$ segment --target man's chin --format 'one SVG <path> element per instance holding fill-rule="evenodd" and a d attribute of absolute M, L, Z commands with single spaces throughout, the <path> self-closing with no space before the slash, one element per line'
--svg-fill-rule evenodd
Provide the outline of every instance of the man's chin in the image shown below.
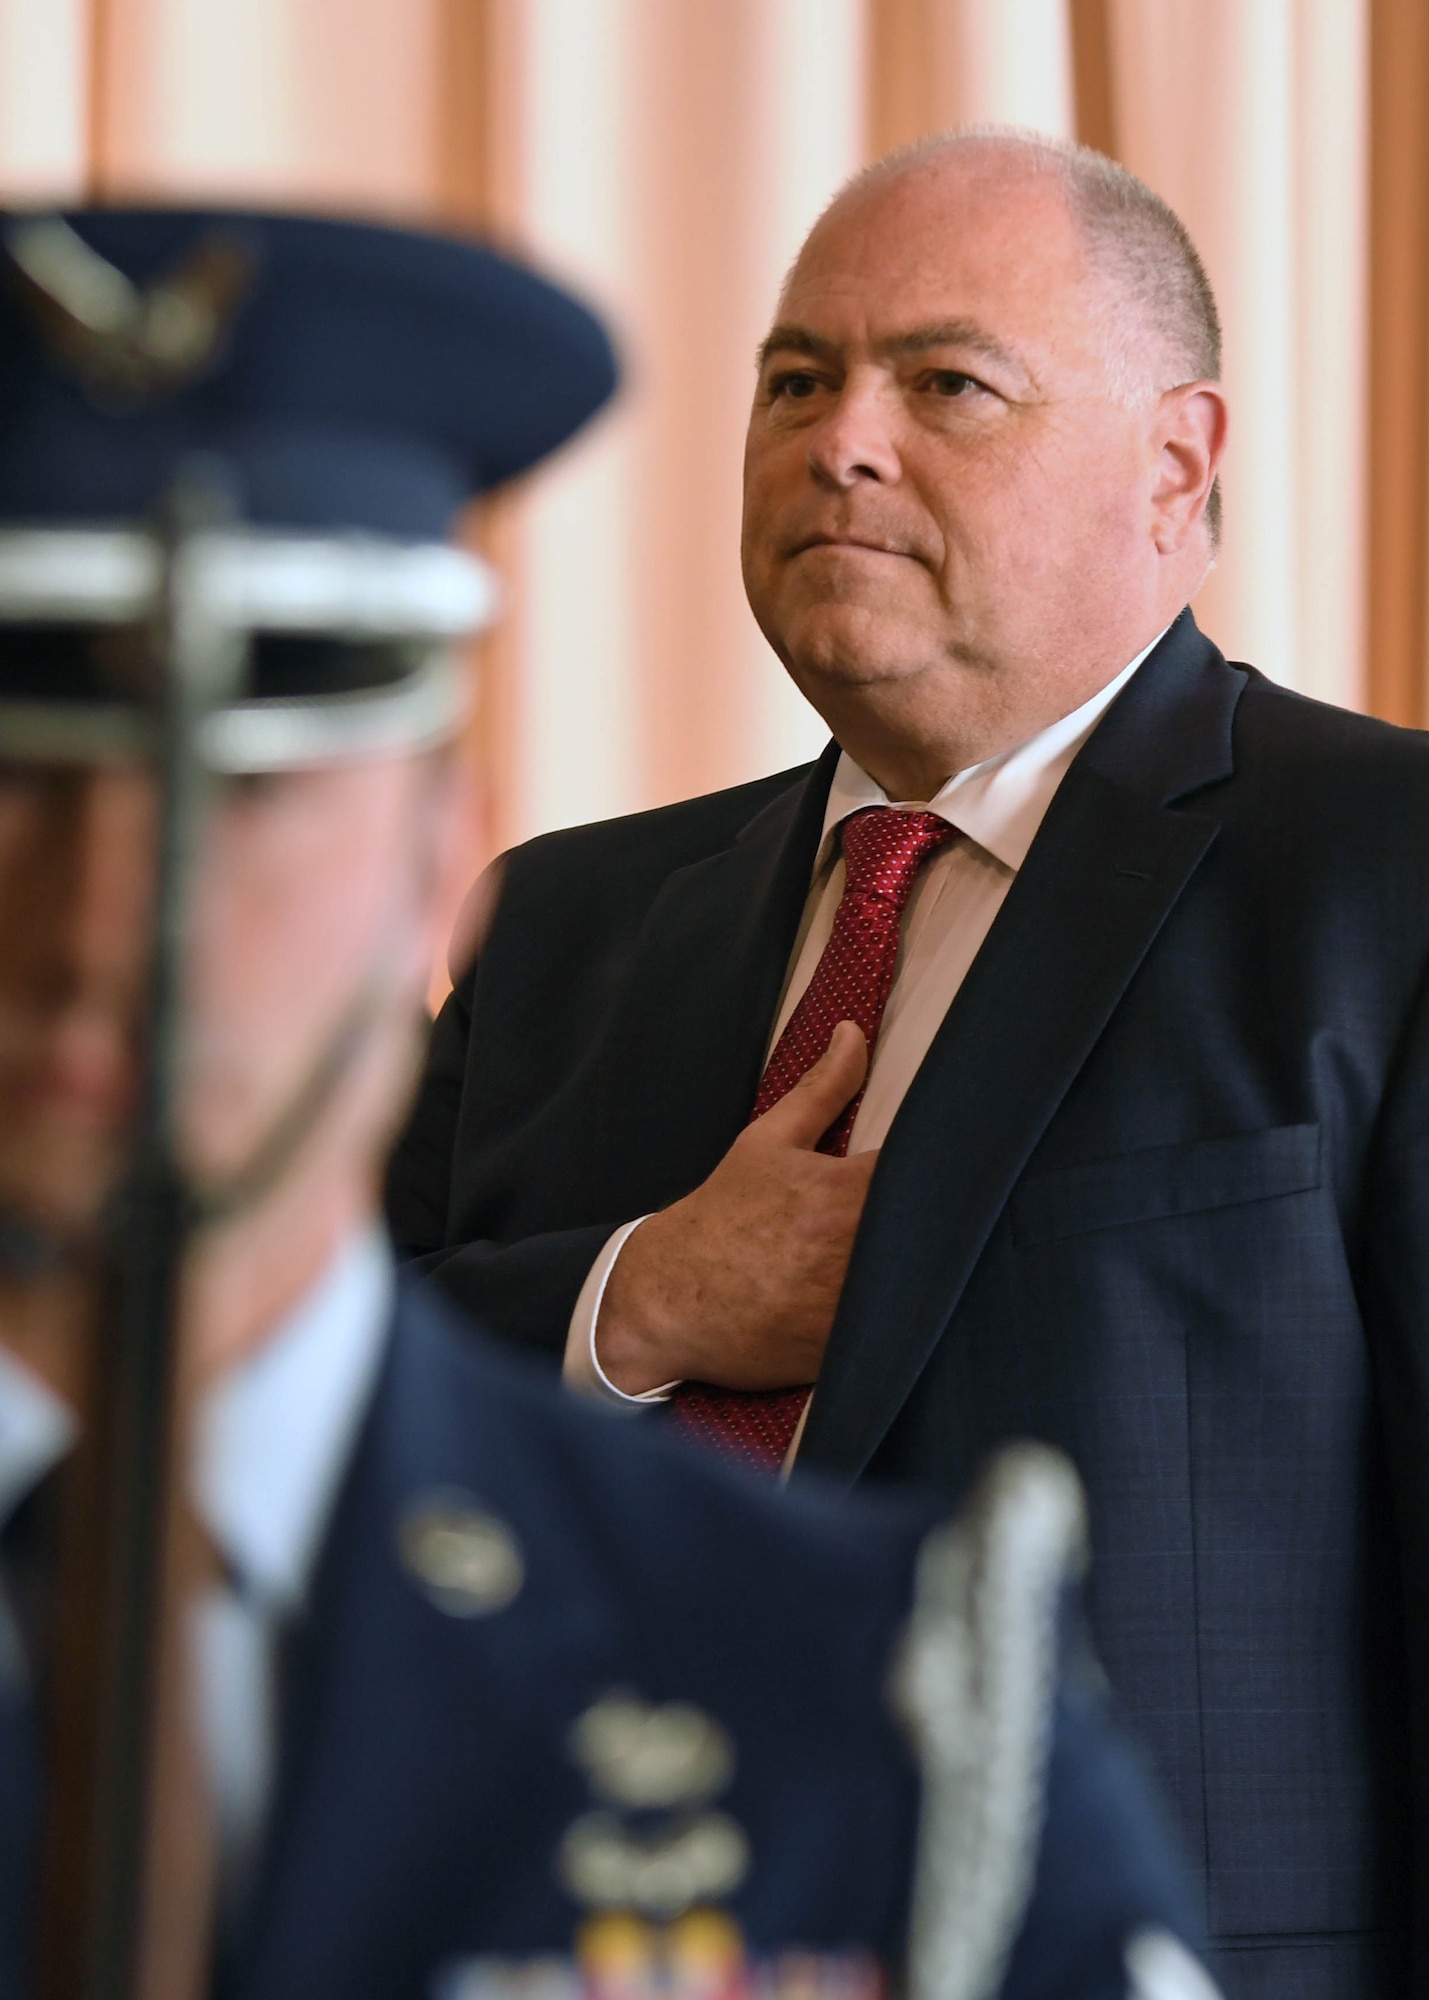
<path fill-rule="evenodd" d="M 800 634 L 797 643 L 789 645 L 786 655 L 791 676 L 809 700 L 819 707 L 821 692 L 831 694 L 911 681 L 928 672 L 930 661 L 927 640 L 891 629 L 884 620 L 853 617 L 828 622 Z"/>
<path fill-rule="evenodd" d="M 56 1256 L 84 1255 L 101 1250 L 108 1238 L 113 1207 L 122 1175 L 121 1161 L 111 1156 L 102 1162 L 59 1144 L 34 1148 L 21 1158 L 18 1148 L 9 1143 L 0 1147 L 0 1258 L 7 1239 L 20 1257 L 29 1244 L 39 1262 L 45 1262 L 44 1252 Z"/>

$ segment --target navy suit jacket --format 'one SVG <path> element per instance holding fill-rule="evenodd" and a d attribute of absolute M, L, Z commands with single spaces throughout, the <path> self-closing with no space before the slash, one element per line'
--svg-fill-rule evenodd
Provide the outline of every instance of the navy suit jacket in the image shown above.
<path fill-rule="evenodd" d="M 597 1801 L 571 1749 L 573 1724 L 599 1699 L 619 1689 L 649 1704 L 693 1704 L 725 1730 L 735 1749 L 734 1777 L 716 1800 L 749 1840 L 749 1876 L 724 1902 L 753 1949 L 866 1947 L 894 1967 L 903 1953 L 920 1779 L 884 1696 L 890 1655 L 904 1624 L 925 1509 L 852 1509 L 835 1495 L 789 1498 L 566 1401 L 532 1371 L 458 1322 L 442 1301 L 404 1287 L 387 1361 L 326 1544 L 306 1622 L 288 1650 L 283 1754 L 258 1883 L 220 1985 L 235 2000 L 430 2000 L 471 1959 L 567 1956 L 587 1911 L 562 1888 L 555 1862 L 565 1834 Z M 1180 1874 L 1139 1765 L 1103 1722 L 1094 1697 L 1074 1678 L 1059 1705 L 1036 1887 L 1007 1978 L 1009 2000 L 1123 2000 L 1122 1943 L 1145 1923 L 1189 1934 Z M 520 1551 L 525 1580 L 508 1604 L 466 1617 L 435 1601 L 403 1554 L 401 1524 L 434 1497 L 447 1506 L 455 1495 L 498 1522 Z M 13 1995 L 26 1900 L 7 1834 L 27 1756 L 21 1716 L 0 1710 L 0 1994 Z"/>
<path fill-rule="evenodd" d="M 1185 612 L 1110 709 L 1070 771 L 897 1117 L 876 1169 L 800 1461 L 841 1480 L 914 1480 L 957 1494 L 991 1443 L 1027 1433 L 1067 1449 L 1088 1487 L 1093 1539 L 1092 1622 L 1100 1655 L 1171 1796 L 1200 1874 L 1215 1969 L 1232 1994 L 1355 2000 L 1404 1992 L 1411 1912 L 1429 1916 L 1429 1759 L 1423 1694 L 1429 1653 L 1429 749 L 1424 737 L 1295 697 L 1217 653 Z M 399 1243 L 506 1334 L 558 1354 L 580 1282 L 611 1226 L 683 1195 L 711 1170 L 747 1118 L 815 855 L 836 749 L 813 767 L 654 813 L 546 837 L 511 854 L 487 946 L 438 1019 L 422 1099 L 393 1169 L 391 1213 Z"/>

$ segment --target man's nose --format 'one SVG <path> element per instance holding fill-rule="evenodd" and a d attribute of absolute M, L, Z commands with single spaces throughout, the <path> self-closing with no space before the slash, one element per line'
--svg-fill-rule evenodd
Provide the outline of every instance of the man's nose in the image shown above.
<path fill-rule="evenodd" d="M 137 768 L 114 768 L 80 774 L 59 793 L 53 837 L 56 942 L 70 978 L 81 984 L 99 983 L 132 991 L 139 984 L 148 958 L 154 882 L 157 824 L 155 784 L 151 774 Z"/>
<path fill-rule="evenodd" d="M 832 409 L 818 427 L 809 445 L 809 465 L 816 482 L 841 490 L 866 480 L 882 484 L 895 483 L 902 470 L 895 437 L 896 410 L 886 389 L 877 382 L 852 378 L 844 385 Z"/>

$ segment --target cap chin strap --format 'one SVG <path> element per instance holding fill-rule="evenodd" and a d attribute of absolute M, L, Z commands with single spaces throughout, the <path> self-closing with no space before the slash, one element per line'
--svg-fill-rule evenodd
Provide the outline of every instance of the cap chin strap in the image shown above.
<path fill-rule="evenodd" d="M 226 1175 L 206 1180 L 190 1179 L 188 1194 L 189 1219 L 194 1227 L 211 1227 L 235 1221 L 256 1206 L 279 1185 L 368 1046 L 393 996 L 393 982 L 384 967 L 388 960 L 386 952 L 375 955 L 353 995 L 295 1089 L 241 1165 Z M 96 1229 L 71 1230 L 41 1221 L 15 1208 L 0 1207 L 0 1270 L 23 1283 L 32 1283 L 75 1269 L 91 1258 L 101 1243 L 119 1236 L 129 1224 L 130 1189 L 122 1185 L 107 1205 Z"/>
<path fill-rule="evenodd" d="M 22 1283 L 34 1283 L 68 1269 L 80 1262 L 88 1247 L 87 1242 L 67 1232 L 24 1215 L 17 1209 L 3 1207 L 0 1211 L 0 1270 Z"/>
<path fill-rule="evenodd" d="M 256 1206 L 279 1185 L 368 1046 L 393 996 L 392 982 L 376 958 L 300 1082 L 243 1163 L 227 1175 L 207 1180 L 191 1178 L 189 1198 L 193 1224 L 208 1228 L 235 1220 Z"/>

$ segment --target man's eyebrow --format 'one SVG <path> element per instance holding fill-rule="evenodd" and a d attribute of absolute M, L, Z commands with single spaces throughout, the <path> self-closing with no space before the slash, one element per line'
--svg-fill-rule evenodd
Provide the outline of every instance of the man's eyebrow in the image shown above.
<path fill-rule="evenodd" d="M 954 319 L 931 323 L 888 336 L 875 343 L 878 351 L 897 356 L 912 356 L 950 347 L 972 351 L 1027 378 L 1029 374 L 1026 363 L 974 321 Z"/>
<path fill-rule="evenodd" d="M 774 326 L 758 348 L 756 358 L 758 368 L 762 369 L 774 352 L 790 352 L 825 361 L 836 359 L 839 350 L 836 343 L 820 337 L 807 328 L 788 323 L 781 323 Z"/>
<path fill-rule="evenodd" d="M 895 357 L 914 356 L 950 347 L 970 351 L 1009 369 L 1030 382 L 1030 371 L 1019 357 L 973 321 L 954 319 L 934 322 L 883 337 L 875 343 L 877 352 Z M 794 353 L 825 362 L 839 359 L 840 345 L 800 325 L 780 323 L 773 328 L 757 350 L 757 365 L 761 370 L 774 353 Z"/>

